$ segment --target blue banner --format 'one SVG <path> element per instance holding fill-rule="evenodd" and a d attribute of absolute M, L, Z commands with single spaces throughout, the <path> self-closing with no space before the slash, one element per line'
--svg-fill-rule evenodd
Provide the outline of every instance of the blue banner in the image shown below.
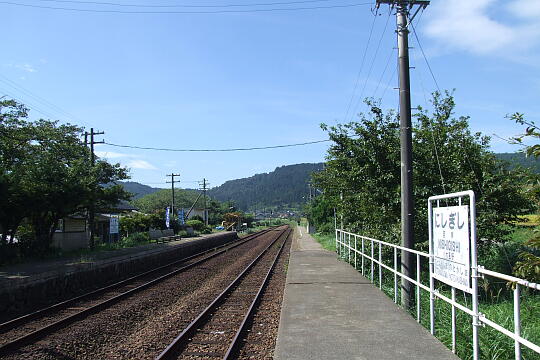
<path fill-rule="evenodd" d="M 184 209 L 180 209 L 179 211 L 178 209 L 178 220 L 180 225 L 184 225 L 185 224 L 184 213 Z"/>
<path fill-rule="evenodd" d="M 165 221 L 167 229 L 169 228 L 170 222 L 170 208 L 168 207 L 167 206 L 166 211 Z"/>

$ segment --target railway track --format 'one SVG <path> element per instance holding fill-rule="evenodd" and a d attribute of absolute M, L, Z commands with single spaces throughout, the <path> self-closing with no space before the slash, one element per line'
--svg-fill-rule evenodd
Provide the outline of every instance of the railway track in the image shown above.
<path fill-rule="evenodd" d="M 274 229 L 268 229 L 261 232 L 250 235 L 234 243 L 202 252 L 181 260 L 173 262 L 85 294 L 0 324 L 0 356 L 10 354 L 27 345 L 31 344 L 93 314 L 98 313 L 136 294 L 155 286 L 164 281 L 205 263 L 220 256 L 226 256 L 233 251 L 239 250 L 255 239 L 262 237 Z"/>
<path fill-rule="evenodd" d="M 207 359 L 211 358 L 232 359 L 238 357 L 238 351 L 246 334 L 246 330 L 250 319 L 252 318 L 273 270 L 278 262 L 281 253 L 292 232 L 291 228 L 287 228 L 276 237 L 220 294 L 183 329 L 180 333 L 156 359 L 160 360 L 171 359 Z"/>

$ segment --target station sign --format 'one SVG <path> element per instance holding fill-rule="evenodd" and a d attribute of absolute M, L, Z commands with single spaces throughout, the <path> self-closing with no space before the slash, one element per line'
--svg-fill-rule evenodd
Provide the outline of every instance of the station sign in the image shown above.
<path fill-rule="evenodd" d="M 432 208 L 431 221 L 432 236 L 431 237 L 431 247 L 434 265 L 433 270 L 433 277 L 441 281 L 458 289 L 471 293 L 471 251 L 470 246 L 471 242 L 469 214 L 469 206 L 465 205 L 458 206 L 436 207 Z"/>
<path fill-rule="evenodd" d="M 170 209 L 168 206 L 166 209 L 165 218 L 165 223 L 168 230 L 170 226 Z"/>
<path fill-rule="evenodd" d="M 112 215 L 110 216 L 109 233 L 112 234 L 118 234 L 119 232 L 119 215 Z"/>

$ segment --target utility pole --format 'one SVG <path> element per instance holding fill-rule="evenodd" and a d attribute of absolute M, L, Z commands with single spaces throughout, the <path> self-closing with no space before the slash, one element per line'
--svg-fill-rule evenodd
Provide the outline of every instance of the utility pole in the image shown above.
<path fill-rule="evenodd" d="M 399 74 L 400 133 L 401 161 L 401 245 L 406 248 L 413 249 L 415 244 L 414 235 L 414 207 L 413 194 L 412 141 L 411 108 L 410 85 L 409 45 L 408 44 L 409 24 L 419 11 L 429 5 L 430 1 L 416 0 L 377 0 L 377 8 L 382 4 L 387 4 L 396 9 L 398 54 Z M 413 278 L 413 254 L 402 249 L 401 256 L 401 270 L 404 275 Z M 410 282 L 402 278 L 401 285 L 401 304 L 406 309 L 411 309 L 412 287 Z M 412 17 L 408 16 L 415 6 L 418 5 L 416 11 Z"/>
<path fill-rule="evenodd" d="M 209 184 L 205 178 L 204 177 L 202 182 L 199 182 L 199 186 L 202 186 L 202 189 L 199 189 L 203 191 L 204 203 L 204 219 L 205 225 L 209 226 L 208 225 L 208 221 L 207 204 L 206 191 Z"/>
<path fill-rule="evenodd" d="M 173 178 L 181 176 L 179 175 L 181 174 L 176 174 L 172 173 L 165 176 L 171 176 L 171 180 L 170 182 L 168 181 L 165 183 L 171 183 L 172 198 L 171 209 L 172 219 L 174 219 L 174 211 L 175 199 L 175 195 L 174 184 L 180 181 Z"/>
<path fill-rule="evenodd" d="M 95 161 L 94 144 L 101 144 L 105 141 L 95 141 L 94 136 L 97 135 L 103 135 L 105 132 L 94 132 L 94 128 L 91 128 L 90 133 L 86 132 L 84 133 L 85 139 L 85 146 L 88 142 L 88 136 L 90 139 L 91 160 L 90 158 L 92 169 L 95 165 Z M 94 198 L 94 194 L 92 191 L 91 195 L 89 211 L 88 217 L 89 221 L 90 233 L 90 247 L 92 248 L 95 246 L 94 241 L 94 237 L 95 209 Z M 98 184 L 93 184 L 96 186 Z"/>

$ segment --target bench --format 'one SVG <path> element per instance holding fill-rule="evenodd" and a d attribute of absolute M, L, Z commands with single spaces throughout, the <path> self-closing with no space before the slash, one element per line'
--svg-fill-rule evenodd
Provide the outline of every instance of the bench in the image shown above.
<path fill-rule="evenodd" d="M 180 240 L 181 238 L 180 236 L 176 235 L 174 235 L 174 231 L 171 229 L 162 230 L 154 229 L 150 229 L 148 233 L 149 233 L 150 239 L 156 241 L 156 243 L 162 242 L 166 242 L 176 240 Z"/>

